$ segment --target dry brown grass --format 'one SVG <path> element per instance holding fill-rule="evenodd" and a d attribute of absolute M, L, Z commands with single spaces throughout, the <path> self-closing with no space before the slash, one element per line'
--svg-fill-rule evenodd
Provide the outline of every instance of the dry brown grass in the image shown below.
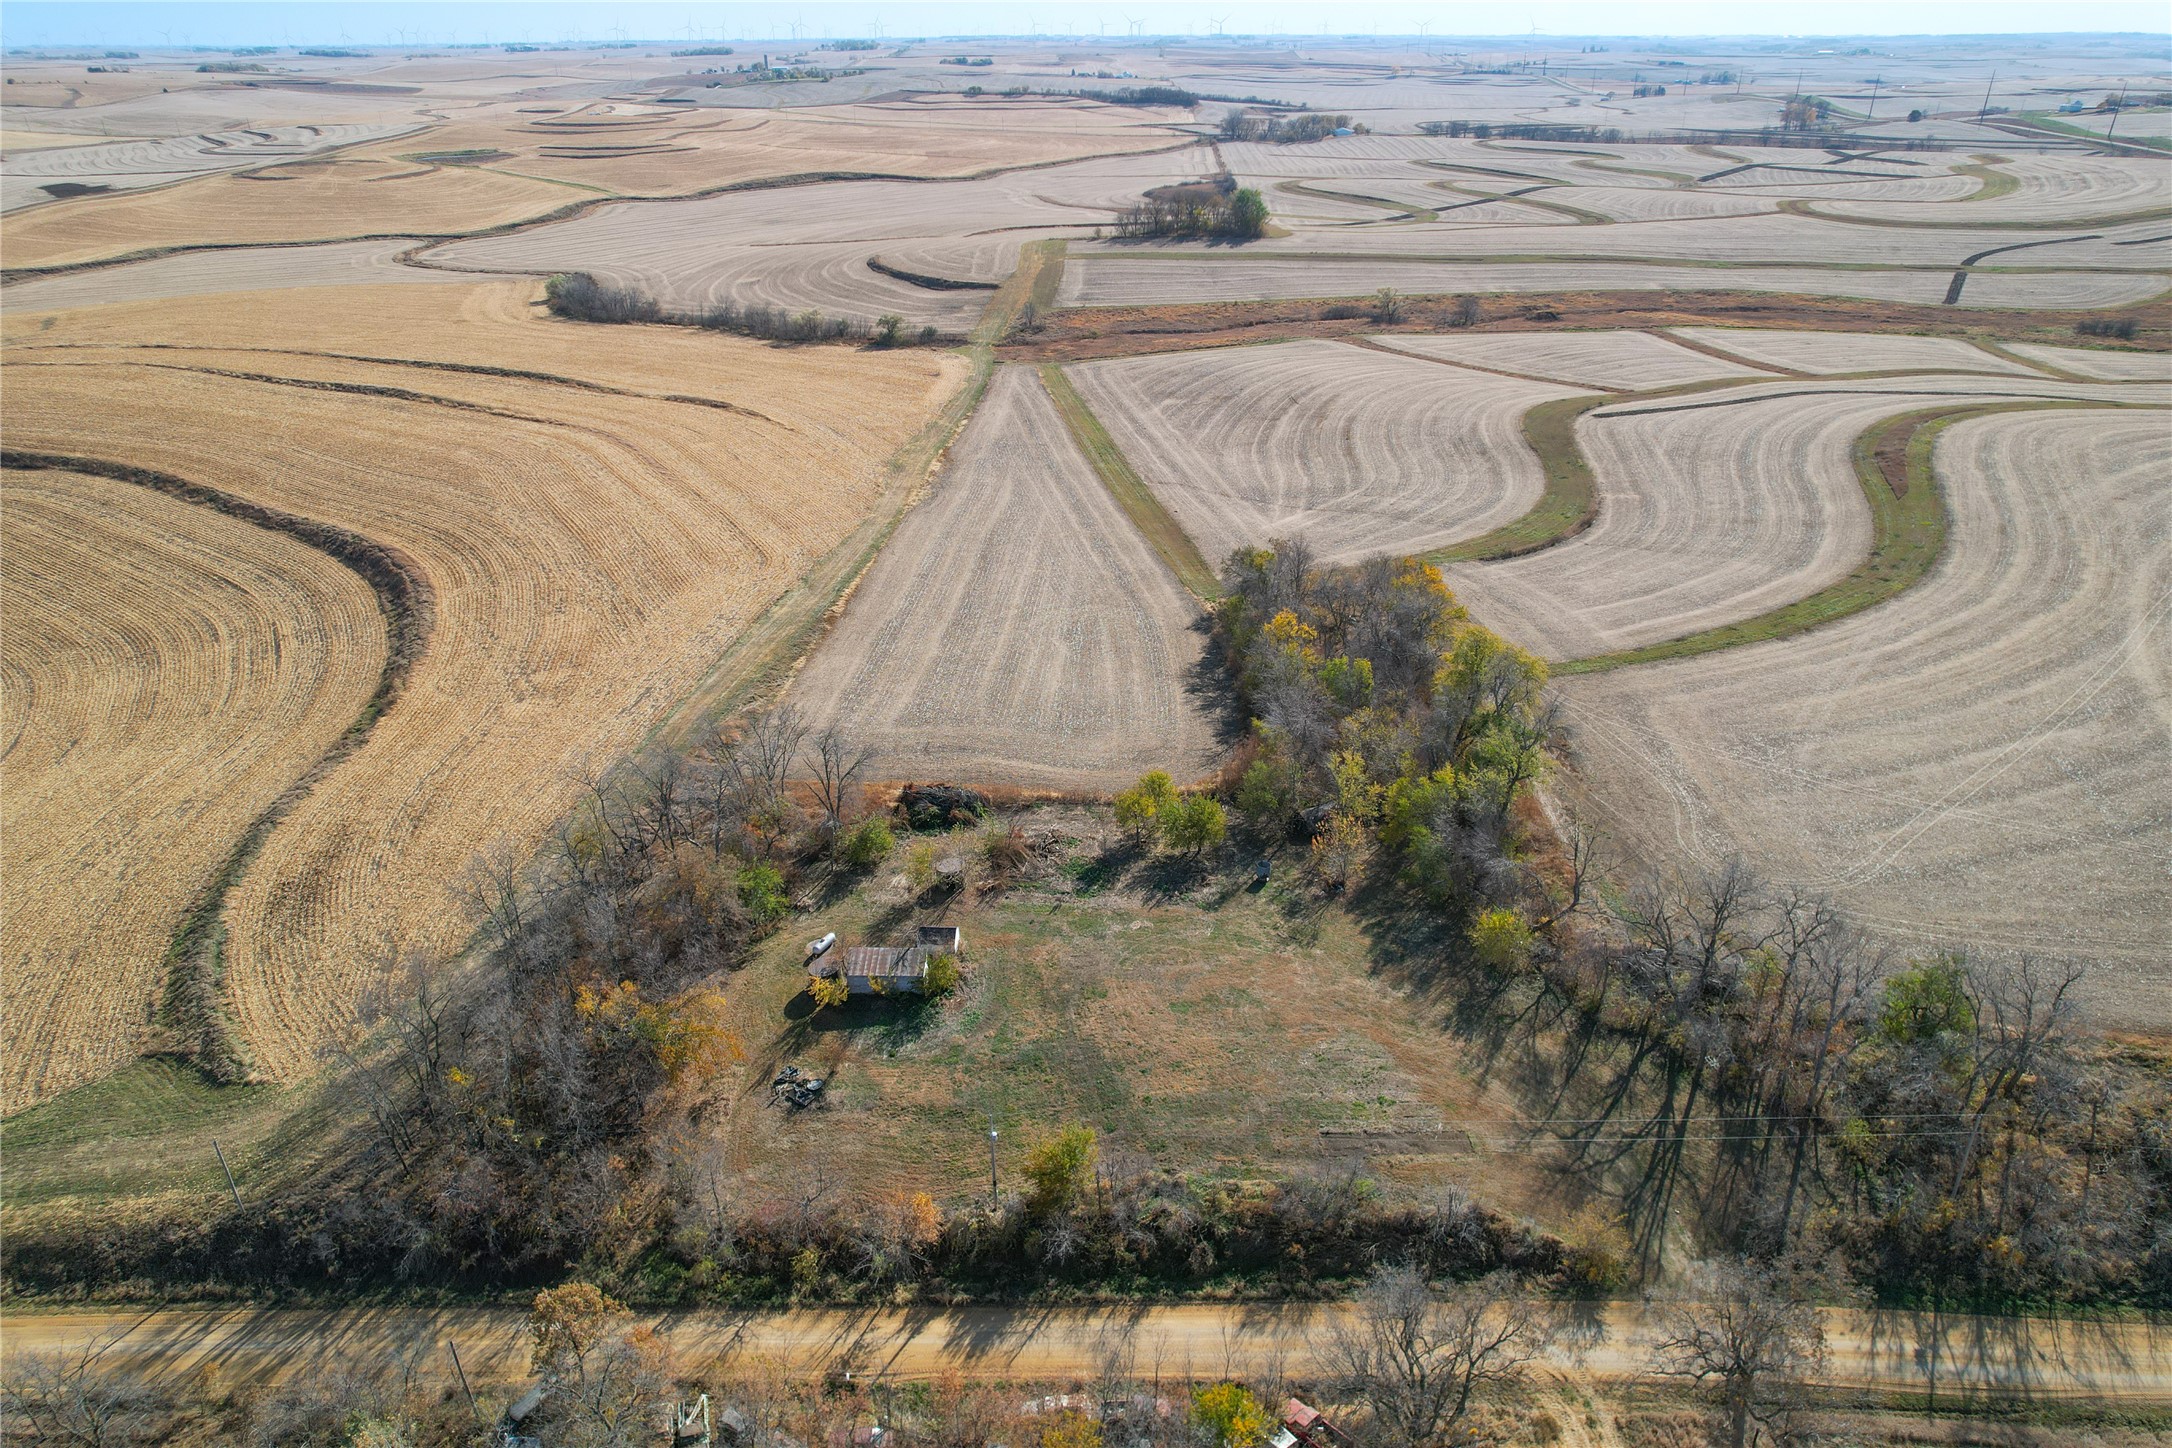
<path fill-rule="evenodd" d="M 375 687 L 386 649 L 376 600 L 366 582 L 330 557 L 289 537 L 125 483 L 73 473 L 8 471 L 0 485 L 0 736 L 5 738 L 7 789 L 0 796 L 0 887 L 8 928 L 0 972 L 8 1007 L 0 1022 L 0 1100 L 9 1110 L 109 1071 L 143 1046 L 170 936 L 241 830 L 340 736 Z"/>
<path fill-rule="evenodd" d="M 398 701 L 363 744 L 284 817 L 226 902 L 228 1007 L 259 1067 L 285 1077 L 307 1070 L 317 1044 L 340 1023 L 385 938 L 450 949 L 464 932 L 446 889 L 474 852 L 502 838 L 526 850 L 576 796 L 576 771 L 616 760 L 697 683 L 735 633 L 857 523 L 883 488 L 887 457 L 923 425 L 964 376 L 961 360 L 922 352 L 783 351 L 714 335 L 645 328 L 605 329 L 536 319 L 531 282 L 497 282 L 461 291 L 397 287 L 217 298 L 8 319 L 21 344 L 8 349 L 11 445 L 145 466 L 336 525 L 407 553 L 435 593 L 435 628 Z M 526 378 L 444 368 L 525 369 Z"/>

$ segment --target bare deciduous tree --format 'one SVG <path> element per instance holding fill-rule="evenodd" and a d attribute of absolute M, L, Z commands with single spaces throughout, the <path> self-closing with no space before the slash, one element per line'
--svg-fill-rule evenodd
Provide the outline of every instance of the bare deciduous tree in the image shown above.
<path fill-rule="evenodd" d="M 1726 1436 L 1731 1448 L 1747 1448 L 1756 1429 L 1778 1442 L 1785 1436 L 1787 1419 L 1798 1405 L 1801 1386 L 1824 1367 L 1826 1347 L 1822 1323 L 1807 1301 L 1804 1270 L 1791 1260 L 1769 1265 L 1737 1260 L 1715 1267 L 1699 1301 L 1680 1304 L 1673 1310 L 1665 1338 L 1656 1347 L 1658 1372 L 1717 1386 L 1726 1418 Z"/>
<path fill-rule="evenodd" d="M 833 723 L 812 736 L 809 752 L 813 771 L 812 783 L 825 832 L 833 834 L 840 826 L 848 795 L 867 765 L 872 751 L 855 744 L 841 727 Z"/>
<path fill-rule="evenodd" d="M 102 1448 L 152 1440 L 159 1416 L 157 1400 L 137 1378 L 108 1366 L 104 1358 L 128 1329 L 124 1327 L 92 1336 L 76 1351 L 64 1354 L 26 1355 L 10 1364 L 4 1382 L 0 1382 L 0 1405 L 5 1407 L 5 1433 L 11 1440 Z"/>
<path fill-rule="evenodd" d="M 1475 1392 L 1485 1385 L 1514 1381 L 1551 1342 L 1556 1328 L 1550 1310 L 1524 1295 L 1512 1273 L 1500 1272 L 1436 1292 L 1413 1267 L 1377 1268 L 1349 1318 L 1338 1324 L 1328 1343 L 1327 1360 L 1341 1392 L 1368 1405 L 1380 1441 L 1406 1448 L 1423 1448 L 1436 1442 L 1464 1415 Z"/>

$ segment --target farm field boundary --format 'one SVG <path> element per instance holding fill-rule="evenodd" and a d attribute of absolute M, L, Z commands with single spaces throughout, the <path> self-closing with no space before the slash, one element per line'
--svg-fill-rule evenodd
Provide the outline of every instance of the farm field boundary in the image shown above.
<path fill-rule="evenodd" d="M 967 348 L 974 370 L 938 416 L 892 458 L 889 468 L 890 483 L 874 512 L 733 640 L 710 672 L 680 705 L 662 717 L 645 742 L 685 747 L 703 727 L 731 717 L 786 684 L 836 622 L 852 592 L 911 506 L 918 502 L 985 394 L 995 361 L 987 347 Z"/>
<path fill-rule="evenodd" d="M 1525 441 L 1539 459 L 1546 480 L 1540 500 L 1522 517 L 1494 531 L 1435 552 L 1428 561 L 1437 562 L 1503 560 L 1539 551 L 1583 532 L 1597 520 L 1599 504 L 1594 475 L 1574 439 L 1575 422 L 1587 412 L 1603 404 L 1622 400 L 1618 393 L 1560 399 L 1537 404 L 1524 414 L 1521 427 Z"/>
<path fill-rule="evenodd" d="M 255 503 L 166 473 L 101 459 L 14 450 L 0 451 L 0 466 L 28 471 L 69 470 L 143 487 L 289 537 L 327 554 L 360 577 L 376 596 L 386 629 L 387 655 L 376 688 L 342 736 L 250 822 L 184 914 L 171 939 L 163 964 L 167 974 L 159 1008 L 160 1022 L 190 1040 L 198 1065 L 217 1080 L 240 1080 L 248 1074 L 247 1056 L 220 1003 L 224 900 L 279 821 L 345 758 L 355 751 L 398 698 L 431 633 L 434 605 L 431 586 L 416 564 L 401 551 L 336 526 Z"/>
<path fill-rule="evenodd" d="M 1957 336 L 2073 346 L 2076 323 L 2096 317 L 2134 318 L 2147 335 L 2137 350 L 2172 352 L 2172 297 L 2161 296 L 2131 307 L 2094 312 L 2050 312 L 1871 302 L 1845 298 L 1734 292 L 1583 291 L 1521 294 L 1492 301 L 1515 312 L 1479 323 L 1470 332 L 1641 329 L 1702 325 Z M 1066 362 L 1304 337 L 1347 337 L 1360 333 L 1425 332 L 1448 328 L 1453 295 L 1403 296 L 1405 322 L 1384 325 L 1368 315 L 1339 320 L 1322 317 L 1332 299 L 1225 302 L 1071 308 L 1044 317 L 1040 332 L 1002 344 L 1006 360 Z"/>
<path fill-rule="evenodd" d="M 1056 363 L 1044 363 L 1039 369 L 1041 379 L 1072 435 L 1125 514 L 1156 551 L 1178 582 L 1196 597 L 1210 606 L 1220 595 L 1219 583 L 1193 541 L 1139 476 L 1105 428 Z"/>
<path fill-rule="evenodd" d="M 1034 309 L 1036 325 L 1054 309 L 1063 274 L 1068 242 L 1057 238 L 1024 243 L 1020 248 L 1016 269 L 997 288 L 970 334 L 974 344 L 991 345 L 1003 342 L 1022 318 L 1028 305 Z"/>
<path fill-rule="evenodd" d="M 1738 645 L 1790 637 L 1837 621 L 1891 599 L 1921 581 L 1944 553 L 1948 535 L 1948 511 L 1931 462 L 1938 435 L 1955 422 L 2002 413 L 2071 408 L 2167 410 L 2153 405 L 2098 401 L 2043 399 L 1918 410 L 1880 423 L 1859 436 L 1854 449 L 1855 470 L 1872 518 L 1873 542 L 1866 558 L 1844 578 L 1801 599 L 1747 619 L 1654 644 L 1555 664 L 1554 674 L 1583 674 L 1707 653 Z"/>

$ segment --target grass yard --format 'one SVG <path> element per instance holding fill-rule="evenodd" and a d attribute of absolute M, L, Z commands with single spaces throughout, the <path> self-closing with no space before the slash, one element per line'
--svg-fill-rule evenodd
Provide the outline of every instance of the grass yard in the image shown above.
<path fill-rule="evenodd" d="M 1273 882 L 1254 889 L 1249 853 L 1197 865 L 1131 851 L 1101 812 L 1053 805 L 1025 813 L 1023 827 L 1061 842 L 1046 875 L 986 899 L 914 907 L 901 872 L 902 852 L 867 878 L 845 886 L 766 943 L 730 987 L 736 1027 L 746 1048 L 744 1075 L 716 1132 L 746 1189 L 769 1195 L 821 1178 L 927 1192 L 950 1204 L 987 1192 L 989 1126 L 999 1131 L 998 1166 L 1007 1191 L 1031 1142 L 1072 1121 L 1095 1127 L 1107 1152 L 1140 1154 L 1163 1166 L 1226 1179 L 1365 1173 L 1396 1194 L 1422 1195 L 1454 1182 L 1507 1211 L 1536 1211 L 1551 1190 L 1528 1159 L 1477 1151 L 1454 1120 L 1509 1115 L 1513 1106 L 1484 1083 L 1439 1009 L 1399 988 L 1400 969 L 1376 954 L 1377 934 L 1360 915 L 1292 881 L 1300 861 L 1278 854 Z M 954 998 L 938 1003 L 860 1000 L 817 1013 L 804 992 L 803 941 L 830 929 L 846 944 L 874 941 L 931 920 L 960 925 L 967 945 L 965 980 Z M 834 1077 L 827 1104 L 798 1114 L 767 1105 L 769 1079 L 787 1062 Z M 974 836 L 958 843 L 974 859 Z"/>
<path fill-rule="evenodd" d="M 35 1223 L 63 1221 L 88 1210 L 123 1221 L 207 1215 L 231 1199 L 212 1143 L 216 1141 L 245 1196 L 256 1197 L 289 1171 L 312 1162 L 326 1120 L 311 1091 L 262 1085 L 217 1086 L 189 1065 L 162 1058 L 143 1058 L 6 1120 L 7 1169 L 1 1193 L 11 1234 Z"/>

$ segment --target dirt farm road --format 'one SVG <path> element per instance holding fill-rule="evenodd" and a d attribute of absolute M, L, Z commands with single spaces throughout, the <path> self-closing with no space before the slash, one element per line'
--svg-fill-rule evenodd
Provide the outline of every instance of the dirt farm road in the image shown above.
<path fill-rule="evenodd" d="M 645 1317 L 667 1337 L 687 1371 L 734 1359 L 808 1370 L 836 1367 L 915 1378 L 949 1370 L 987 1379 L 1063 1379 L 1090 1374 L 1114 1347 L 1127 1353 L 1135 1373 L 1205 1377 L 1278 1362 L 1299 1375 L 1315 1365 L 1339 1308 L 1314 1304 L 1154 1306 L 1123 1309 L 998 1307 L 861 1310 L 693 1311 Z M 526 1373 L 525 1314 L 516 1308 L 13 1310 L 0 1317 L 0 1354 L 68 1353 L 107 1339 L 106 1360 L 163 1380 L 213 1371 L 222 1381 L 274 1381 L 386 1357 L 421 1340 L 454 1346 L 471 1378 L 503 1381 Z M 2091 1322 L 1820 1309 L 1827 1317 L 1832 1385 L 1904 1391 L 1968 1392 L 2172 1402 L 2172 1324 L 2139 1321 Z M 1610 1302 L 1582 1310 L 1554 1353 L 1563 1369 L 1600 1381 L 1630 1378 L 1647 1368 L 1667 1313 L 1657 1305 Z"/>

